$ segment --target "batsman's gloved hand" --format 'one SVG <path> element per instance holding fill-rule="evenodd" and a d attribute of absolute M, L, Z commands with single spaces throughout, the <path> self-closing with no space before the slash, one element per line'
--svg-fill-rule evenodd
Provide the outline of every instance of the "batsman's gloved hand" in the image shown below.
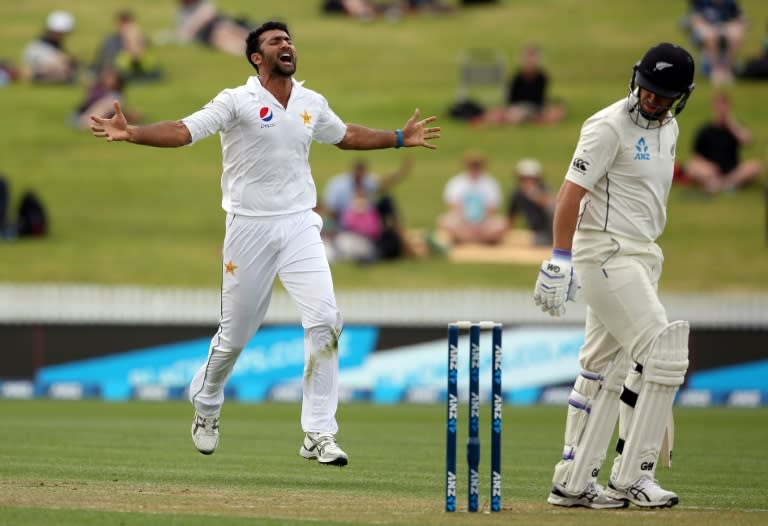
<path fill-rule="evenodd" d="M 542 311 L 558 317 L 564 314 L 566 309 L 565 301 L 575 301 L 580 287 L 579 280 L 572 267 L 570 251 L 559 249 L 553 249 L 551 260 L 544 260 L 540 268 L 534 291 L 534 298 L 535 304 L 541 307 Z"/>

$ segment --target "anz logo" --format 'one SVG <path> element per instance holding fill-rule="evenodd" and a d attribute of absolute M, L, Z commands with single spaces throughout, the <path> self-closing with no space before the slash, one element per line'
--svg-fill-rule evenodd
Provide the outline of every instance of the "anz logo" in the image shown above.
<path fill-rule="evenodd" d="M 648 146 L 646 142 L 644 137 L 641 137 L 638 141 L 635 146 L 636 150 L 636 154 L 633 160 L 650 160 L 650 155 L 648 152 Z"/>

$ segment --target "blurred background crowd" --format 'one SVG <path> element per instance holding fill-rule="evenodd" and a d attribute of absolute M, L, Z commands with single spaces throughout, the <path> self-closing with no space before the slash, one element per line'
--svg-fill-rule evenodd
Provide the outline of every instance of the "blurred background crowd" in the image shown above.
<path fill-rule="evenodd" d="M 449 145 L 450 162 L 443 160 L 438 186 L 420 157 L 397 159 L 395 167 L 375 154 L 357 158 L 351 165 L 323 163 L 314 173 L 318 184 L 318 210 L 326 219 L 324 234 L 330 260 L 366 263 L 405 258 L 449 257 L 455 248 L 468 245 L 478 247 L 477 255 L 493 247 L 513 258 L 528 249 L 546 247 L 551 241 L 551 218 L 554 196 L 564 171 L 563 163 L 543 156 L 540 149 L 528 148 L 525 138 L 514 145 L 515 155 L 501 158 L 498 145 L 465 141 L 464 146 Z M 170 92 L 185 90 L 184 82 L 175 77 L 174 52 L 203 53 L 242 58 L 245 35 L 264 18 L 264 11 L 241 4 L 203 0 L 178 0 L 157 3 L 147 25 L 144 5 L 127 5 L 88 17 L 88 24 L 79 20 L 73 5 L 51 2 L 57 8 L 44 12 L 26 12 L 25 18 L 37 17 L 37 29 L 18 39 L 18 47 L 1 49 L 0 85 L 45 86 L 49 95 L 54 86 L 69 94 L 61 100 L 76 100 L 66 111 L 65 124 L 75 130 L 88 130 L 90 115 L 111 116 L 115 99 L 121 102 L 130 122 L 143 123 L 147 113 L 161 113 L 158 107 L 147 108 L 139 92 L 152 84 Z M 320 16 L 372 27 L 383 24 L 394 34 L 406 35 L 401 28 L 412 23 L 434 24 L 447 19 L 460 19 L 467 33 L 478 33 L 449 52 L 459 56 L 454 95 L 438 101 L 456 129 L 447 132 L 464 138 L 497 131 L 502 142 L 507 130 L 547 129 L 554 137 L 586 116 L 576 93 L 569 90 L 567 73 L 551 66 L 559 49 L 543 27 L 519 32 L 512 46 L 485 45 L 481 29 L 469 24 L 477 9 L 496 10 L 504 2 L 412 0 L 397 1 L 333 0 L 306 7 Z M 692 0 L 678 2 L 677 21 L 668 21 L 651 37 L 637 30 L 638 50 L 648 45 L 648 39 L 677 41 L 690 49 L 697 58 L 697 98 L 708 97 L 712 115 L 691 111 L 684 116 L 685 144 L 679 144 L 675 182 L 687 188 L 687 197 L 704 199 L 758 185 L 764 177 L 766 148 L 736 108 L 742 106 L 736 86 L 768 81 L 768 23 L 735 0 Z M 17 205 L 12 200 L 19 174 L 0 175 L 0 218 L 4 240 L 30 235 L 46 235 L 52 215 L 47 208 L 60 196 L 48 195 L 46 187 L 18 189 Z M 433 215 L 428 222 L 417 216 L 410 186 L 431 177 Z M 86 32 L 97 45 L 87 53 L 72 50 L 70 40 Z M 391 94 L 394 102 L 408 91 L 408 82 L 430 82 L 413 66 L 401 92 Z M 333 37 L 300 30 L 297 37 L 304 41 Z M 166 24 L 158 27 L 156 12 L 166 13 Z M 233 62 L 231 69 L 241 75 L 249 74 Z M 534 262 L 542 253 L 534 251 L 529 259 Z M 627 67 L 638 57 L 625 56 Z M 744 44 L 762 39 L 759 47 Z"/>

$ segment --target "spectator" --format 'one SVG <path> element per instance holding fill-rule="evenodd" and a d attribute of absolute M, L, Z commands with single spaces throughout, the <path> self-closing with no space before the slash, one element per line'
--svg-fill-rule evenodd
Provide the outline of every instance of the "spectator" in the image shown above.
<path fill-rule="evenodd" d="M 723 85 L 732 82 L 737 56 L 743 42 L 745 31 L 745 19 L 737 0 L 691 0 L 690 27 L 694 39 L 698 45 L 702 46 L 707 60 L 710 79 L 714 85 Z"/>
<path fill-rule="evenodd" d="M 69 11 L 52 11 L 47 18 L 44 33 L 24 48 L 22 61 L 25 69 L 24 74 L 33 82 L 59 84 L 72 83 L 77 80 L 79 61 L 65 50 L 64 41 L 74 28 L 75 22 L 74 16 Z"/>
<path fill-rule="evenodd" d="M 379 13 L 377 6 L 368 0 L 325 0 L 322 7 L 322 11 L 327 14 L 342 14 L 365 21 L 369 21 L 376 17 Z"/>
<path fill-rule="evenodd" d="M 382 178 L 370 171 L 365 160 L 361 159 L 356 160 L 349 171 L 338 174 L 331 178 L 326 185 L 323 197 L 323 211 L 326 215 L 326 238 L 336 249 L 335 255 L 337 259 L 347 259 L 346 254 L 355 259 L 362 259 L 357 246 L 372 244 L 373 251 L 366 247 L 363 259 L 392 259 L 410 251 L 406 237 L 403 233 L 395 202 L 389 191 L 394 186 L 410 174 L 412 163 L 407 156 L 396 171 Z M 356 231 L 368 238 L 368 243 L 352 243 L 353 251 L 345 250 L 349 236 L 340 234 L 346 231 Z M 375 229 L 368 227 L 378 222 L 379 226 Z M 374 215 L 378 221 L 373 220 Z"/>
<path fill-rule="evenodd" d="M 521 215 L 525 218 L 526 226 L 534 234 L 533 243 L 537 246 L 551 246 L 553 233 L 552 226 L 554 203 L 554 196 L 550 189 L 542 179 L 542 167 L 538 160 L 528 158 L 518 162 L 515 172 L 517 184 L 510 197 L 507 216 L 510 226 L 514 225 L 516 219 Z"/>
<path fill-rule="evenodd" d="M 367 162 L 363 159 L 357 159 L 353 164 L 350 170 L 333 176 L 327 183 L 323 197 L 323 206 L 334 221 L 338 222 L 343 212 L 351 206 L 358 190 L 362 190 L 368 201 L 377 207 L 383 216 L 388 216 L 394 212 L 395 206 L 394 201 L 389 192 L 395 185 L 407 177 L 411 173 L 412 163 L 409 157 L 405 157 L 396 171 L 384 177 L 380 177 L 376 174 L 370 171 Z"/>
<path fill-rule="evenodd" d="M 71 121 L 74 126 L 81 129 L 89 129 L 91 123 L 90 116 L 95 115 L 102 118 L 111 118 L 114 114 L 114 100 L 123 103 L 123 93 L 125 82 L 117 70 L 110 66 L 101 69 L 93 82 L 87 91 L 85 98 L 75 110 L 72 116 Z M 139 122 L 142 118 L 136 111 L 130 111 L 125 113 L 130 122 Z"/>
<path fill-rule="evenodd" d="M 351 205 L 343 211 L 340 217 L 336 231 L 329 237 L 325 235 L 326 252 L 330 261 L 349 260 L 361 263 L 370 263 L 381 257 L 378 247 L 378 242 L 382 234 L 382 219 L 377 210 L 369 201 L 365 191 L 362 187 L 357 187 Z"/>
<path fill-rule="evenodd" d="M 499 185 L 495 178 L 486 172 L 487 159 L 483 153 L 476 151 L 470 151 L 465 154 L 463 161 L 465 170 L 449 180 L 444 189 L 444 200 L 450 209 L 438 219 L 438 227 L 450 243 L 481 243 L 494 244 L 500 241 L 507 231 L 507 220 L 498 212 L 502 199 L 502 193 Z"/>
<path fill-rule="evenodd" d="M 766 25 L 766 34 L 763 39 L 762 46 L 757 54 L 747 60 L 739 73 L 740 78 L 755 80 L 763 80 L 768 79 L 768 22 Z"/>
<path fill-rule="evenodd" d="M 191 42 L 196 41 L 216 49 L 241 57 L 245 53 L 246 38 L 253 27 L 251 23 L 243 19 L 235 19 L 218 11 L 214 4 L 207 0 L 179 0 L 180 5 L 177 17 L 177 39 L 182 42 Z"/>
<path fill-rule="evenodd" d="M 322 12 L 329 14 L 342 14 L 365 21 L 370 21 L 378 16 L 382 15 L 393 21 L 397 21 L 405 15 L 423 13 L 441 14 L 452 12 L 454 8 L 437 0 L 394 0 L 390 2 L 374 2 L 370 0 L 325 0 L 322 5 Z"/>
<path fill-rule="evenodd" d="M 541 65 L 541 53 L 539 47 L 534 44 L 529 44 L 523 48 L 521 65 L 509 83 L 506 104 L 504 108 L 493 109 L 488 113 L 487 120 L 496 124 L 519 124 L 527 122 L 549 124 L 561 121 L 565 116 L 565 107 L 562 103 L 547 100 L 547 92 L 549 81 L 548 75 Z"/>
<path fill-rule="evenodd" d="M 740 147 L 751 143 L 752 135 L 747 128 L 736 121 L 731 112 L 730 99 L 726 93 L 721 92 L 714 95 L 712 104 L 713 120 L 699 128 L 695 137 L 692 156 L 685 167 L 685 173 L 688 178 L 698 183 L 708 192 L 713 194 L 742 187 L 757 178 L 761 173 L 763 168 L 759 160 L 740 161 Z"/>
<path fill-rule="evenodd" d="M 125 9 L 117 12 L 115 16 L 116 31 L 107 36 L 102 43 L 92 68 L 96 74 L 107 67 L 116 69 L 124 80 L 156 80 L 162 76 L 162 72 L 158 65 L 156 57 L 149 48 L 149 42 L 138 24 L 132 11 Z"/>

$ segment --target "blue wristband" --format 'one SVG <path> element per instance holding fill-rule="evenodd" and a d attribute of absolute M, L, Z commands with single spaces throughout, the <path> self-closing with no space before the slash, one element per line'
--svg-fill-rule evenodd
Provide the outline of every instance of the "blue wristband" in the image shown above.
<path fill-rule="evenodd" d="M 396 129 L 395 132 L 397 137 L 397 141 L 394 147 L 399 148 L 403 146 L 404 144 L 403 134 L 401 129 Z"/>
<path fill-rule="evenodd" d="M 570 261 L 571 259 L 571 251 L 563 249 L 555 248 L 552 251 L 552 258 L 555 259 L 564 259 Z"/>

